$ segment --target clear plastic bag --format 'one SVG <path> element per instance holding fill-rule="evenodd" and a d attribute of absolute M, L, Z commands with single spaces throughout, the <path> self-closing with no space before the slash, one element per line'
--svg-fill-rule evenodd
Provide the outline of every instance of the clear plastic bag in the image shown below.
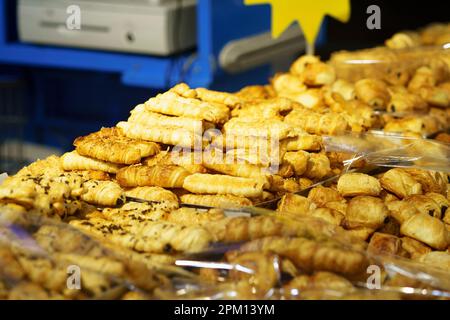
<path fill-rule="evenodd" d="M 344 162 L 345 167 L 350 168 L 355 161 L 359 160 L 363 160 L 369 165 L 384 167 L 416 168 L 420 169 L 445 172 L 450 172 L 450 146 L 444 143 L 432 140 L 411 137 L 377 131 L 361 134 L 351 134 L 340 136 L 327 136 L 323 138 L 325 148 L 327 152 L 340 152 L 354 154 L 353 158 Z"/>

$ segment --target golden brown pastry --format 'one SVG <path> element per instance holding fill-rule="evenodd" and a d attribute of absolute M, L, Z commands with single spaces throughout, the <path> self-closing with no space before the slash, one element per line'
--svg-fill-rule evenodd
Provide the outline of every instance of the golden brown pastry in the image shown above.
<path fill-rule="evenodd" d="M 318 271 L 329 271 L 347 275 L 358 274 L 366 270 L 368 263 L 367 259 L 363 253 L 355 251 L 344 249 L 330 243 L 322 243 L 304 238 L 267 237 L 262 239 L 250 242 L 242 246 L 240 250 L 247 251 L 257 251 L 261 250 L 265 252 L 273 252 L 289 259 L 299 268 L 307 272 Z"/>
<path fill-rule="evenodd" d="M 390 99 L 390 96 L 387 85 L 383 81 L 375 79 L 364 79 L 355 83 L 355 90 L 357 98 L 363 101 L 371 106 L 376 108 L 380 108 L 385 109 Z"/>
<path fill-rule="evenodd" d="M 192 118 L 184 117 L 179 117 L 167 116 L 154 112 L 148 111 L 144 105 L 138 105 L 132 112 L 131 110 L 131 115 L 127 122 L 139 124 L 143 126 L 150 127 L 160 127 L 177 128 L 181 128 L 191 132 L 195 132 L 200 135 L 204 130 L 214 127 L 204 121 Z"/>
<path fill-rule="evenodd" d="M 386 172 L 380 180 L 381 186 L 386 190 L 393 193 L 400 198 L 404 198 L 408 196 L 418 194 L 422 194 L 422 186 L 411 176 L 404 170 L 395 168 Z"/>
<path fill-rule="evenodd" d="M 123 187 L 155 186 L 165 188 L 182 188 L 185 178 L 189 176 L 189 172 L 181 167 L 172 165 L 158 165 L 152 166 L 134 165 L 122 169 L 117 173 L 116 178 L 119 184 Z"/>
<path fill-rule="evenodd" d="M 245 101 L 253 101 L 261 99 L 265 100 L 273 97 L 274 93 L 273 94 L 273 89 L 268 86 L 261 86 L 255 85 L 253 86 L 249 86 L 245 87 L 235 94 L 237 97 Z"/>
<path fill-rule="evenodd" d="M 336 113 L 324 113 L 324 114 L 303 108 L 296 108 L 285 117 L 284 122 L 294 127 L 300 128 L 304 130 L 310 134 L 325 135 L 336 135 L 345 133 L 348 127 L 348 123 L 343 116 Z"/>
<path fill-rule="evenodd" d="M 427 102 L 418 95 L 411 93 L 409 93 L 407 89 L 403 87 L 394 87 L 390 89 L 391 98 L 387 107 L 387 112 L 405 112 L 426 111 L 428 107 Z"/>
<path fill-rule="evenodd" d="M 101 206 L 115 206 L 125 202 L 125 197 L 122 189 L 117 183 L 110 181 L 98 181 L 92 180 L 83 184 L 87 191 L 80 198 L 88 203 Z"/>
<path fill-rule="evenodd" d="M 202 136 L 195 132 L 186 130 L 182 128 L 171 127 L 155 126 L 152 127 L 134 123 L 124 122 L 118 122 L 117 127 L 121 129 L 126 136 L 133 139 L 141 139 L 143 140 L 184 147 L 192 147 L 196 149 L 201 149 L 203 145 Z"/>
<path fill-rule="evenodd" d="M 288 124 L 280 121 L 268 120 L 257 120 L 241 118 L 233 118 L 224 125 L 224 130 L 227 135 L 238 136 L 245 136 L 264 137 L 268 138 L 273 137 L 280 140 L 293 136 L 291 126 Z"/>
<path fill-rule="evenodd" d="M 388 215 L 388 211 L 382 200 L 378 198 L 367 196 L 359 196 L 350 200 L 348 204 L 347 211 L 345 218 L 345 223 L 346 227 L 352 229 L 361 227 L 365 227 L 369 228 L 376 229 L 382 226 L 384 222 Z"/>
<path fill-rule="evenodd" d="M 327 208 L 317 208 L 310 212 L 310 216 L 321 219 L 325 221 L 334 225 L 339 226 L 343 223 L 344 219 L 344 214 L 340 213 L 340 212 L 333 209 Z"/>
<path fill-rule="evenodd" d="M 221 208 L 229 209 L 247 207 L 253 205 L 252 201 L 248 199 L 243 197 L 239 197 L 231 195 L 203 195 L 191 194 L 187 194 L 180 197 L 182 203 L 205 206 Z"/>
<path fill-rule="evenodd" d="M 279 97 L 283 97 L 292 99 L 295 95 L 303 92 L 307 90 L 307 87 L 300 78 L 292 74 L 288 73 L 277 73 L 271 81 L 274 90 Z"/>
<path fill-rule="evenodd" d="M 437 251 L 433 252 L 430 252 L 423 255 L 419 258 L 420 263 L 421 262 L 429 265 L 435 267 L 445 270 L 448 272 L 450 271 L 450 253 L 446 252 L 442 252 Z"/>
<path fill-rule="evenodd" d="M 344 200 L 344 199 L 339 193 L 339 192 L 334 189 L 320 186 L 315 188 L 311 189 L 308 195 L 308 199 L 314 203 L 319 207 L 324 207 L 330 202 L 338 202 Z"/>
<path fill-rule="evenodd" d="M 299 129 L 295 129 L 294 131 L 297 135 L 297 137 L 287 139 L 287 143 L 286 148 L 287 151 L 302 151 L 300 150 L 309 151 L 320 151 L 322 147 L 322 137 L 315 135 L 311 135 Z"/>
<path fill-rule="evenodd" d="M 220 194 L 225 195 L 229 194 L 237 196 L 248 197 L 258 197 L 262 195 L 264 183 L 256 179 L 248 178 L 226 176 L 224 175 L 200 174 L 195 174 L 186 178 L 182 187 L 190 192 L 200 194 Z"/>
<path fill-rule="evenodd" d="M 420 213 L 413 216 L 404 222 L 401 226 L 400 232 L 404 235 L 420 241 L 430 246 L 435 249 L 439 250 L 443 250 L 447 249 L 449 241 L 449 234 L 446 228 L 444 223 L 440 220 L 436 218 L 430 216 L 424 213 Z"/>
<path fill-rule="evenodd" d="M 280 214 L 289 213 L 296 215 L 307 215 L 317 207 L 309 199 L 302 196 L 297 195 L 289 193 L 284 195 L 278 205 L 278 209 L 277 210 Z"/>
<path fill-rule="evenodd" d="M 330 161 L 326 155 L 322 153 L 317 154 L 310 154 L 308 161 L 306 172 L 305 171 L 304 176 L 308 178 L 313 180 L 317 179 L 319 180 L 329 176 L 332 172 L 330 165 Z"/>
<path fill-rule="evenodd" d="M 397 222 L 402 223 L 409 219 L 410 217 L 415 215 L 419 213 L 418 209 L 413 205 L 409 202 L 403 201 L 393 200 L 395 201 L 386 202 L 386 205 L 389 211 L 390 216 L 394 218 Z"/>
<path fill-rule="evenodd" d="M 403 250 L 405 250 L 409 255 L 411 259 L 415 260 L 419 258 L 423 255 L 428 253 L 432 251 L 432 249 L 428 246 L 421 242 L 411 238 L 407 237 L 402 237 L 401 240 Z"/>
<path fill-rule="evenodd" d="M 347 234 L 348 234 L 352 237 L 363 241 L 367 241 L 370 237 L 376 230 L 372 228 L 368 227 L 359 227 L 355 228 L 347 230 Z"/>
<path fill-rule="evenodd" d="M 209 223 L 220 221 L 226 218 L 222 210 L 216 209 L 212 209 L 205 212 L 202 212 L 196 209 L 190 208 L 180 208 L 180 209 L 173 211 L 168 215 L 167 220 L 172 223 L 179 224 L 187 226 L 200 226 L 207 227 Z"/>
<path fill-rule="evenodd" d="M 205 120 L 214 123 L 225 123 L 229 118 L 229 111 L 228 107 L 220 103 L 204 102 L 200 100 L 196 99 L 180 97 L 180 96 L 173 92 L 167 92 L 158 96 L 147 101 L 145 104 L 148 110 L 151 111 L 168 115 L 183 117 L 187 117 L 201 120 Z"/>
<path fill-rule="evenodd" d="M 307 170 L 310 157 L 310 154 L 304 151 L 299 151 L 295 152 L 287 152 L 284 156 L 284 161 L 291 165 L 294 170 L 295 174 L 298 176 L 302 176 L 306 171 Z"/>
<path fill-rule="evenodd" d="M 305 55 L 296 60 L 291 67 L 290 72 L 295 75 L 301 78 L 306 85 L 311 86 L 320 86 L 332 84 L 335 80 L 336 76 L 334 68 L 325 63 L 321 62 L 319 58 L 314 56 Z"/>
<path fill-rule="evenodd" d="M 337 187 L 338 191 L 342 196 L 347 197 L 360 196 L 364 195 L 369 196 L 377 196 L 380 194 L 381 190 L 380 182 L 375 178 L 365 174 L 357 173 L 348 173 L 341 176 L 338 181 Z"/>
<path fill-rule="evenodd" d="M 397 255 L 401 248 L 402 244 L 401 239 L 395 236 L 387 234 L 377 232 L 372 235 L 369 244 L 367 251 L 371 254 L 376 255 L 382 254 L 393 255 Z"/>
<path fill-rule="evenodd" d="M 75 151 L 68 153 L 64 154 L 61 158 L 61 162 L 63 169 L 68 171 L 79 170 L 96 170 L 114 174 L 118 172 L 121 167 L 120 165 L 99 160 L 87 157 L 82 156 Z"/>
<path fill-rule="evenodd" d="M 142 158 L 154 155 L 160 151 L 159 147 L 156 143 L 139 140 L 130 139 L 122 135 L 117 128 L 103 128 L 98 132 L 82 137 L 77 138 L 74 143 L 77 151 L 80 155 L 108 162 L 123 164 L 135 164 L 140 162 Z"/>
<path fill-rule="evenodd" d="M 406 197 L 403 201 L 407 202 L 416 208 L 419 213 L 424 213 L 439 219 L 441 219 L 442 214 L 441 210 L 441 206 L 431 197 L 424 195 L 411 195 L 413 196 Z M 448 205 L 446 198 L 442 196 L 444 202 Z"/>
<path fill-rule="evenodd" d="M 147 187 L 138 187 L 131 189 L 125 191 L 124 193 L 127 197 L 131 197 L 141 199 L 152 202 L 162 202 L 168 210 L 173 210 L 178 208 L 179 204 L 177 196 L 172 192 L 163 188 L 159 187 Z"/>
<path fill-rule="evenodd" d="M 29 175 L 34 176 L 44 175 L 50 177 L 57 176 L 64 173 L 64 169 L 62 167 L 60 158 L 56 156 L 51 156 L 43 160 L 38 160 L 18 171 L 16 175 L 21 176 Z"/>
<path fill-rule="evenodd" d="M 170 151 L 163 151 L 153 157 L 147 158 L 141 163 L 148 166 L 161 165 L 176 165 L 182 167 L 191 173 L 206 173 L 207 169 L 202 165 L 203 161 L 203 156 L 202 152 L 198 151 L 190 152 L 176 152 L 174 150 Z"/>
<path fill-rule="evenodd" d="M 232 109 L 239 107 L 242 102 L 241 101 L 238 96 L 229 93 L 210 90 L 203 88 L 196 88 L 195 91 L 199 99 L 206 102 L 223 104 Z"/>
<path fill-rule="evenodd" d="M 412 169 L 402 169 L 408 173 L 411 177 L 422 185 L 422 189 L 424 193 L 431 193 L 429 192 L 436 193 L 445 194 L 447 187 L 447 174 L 440 172 L 436 172 L 423 170 L 411 168 Z"/>

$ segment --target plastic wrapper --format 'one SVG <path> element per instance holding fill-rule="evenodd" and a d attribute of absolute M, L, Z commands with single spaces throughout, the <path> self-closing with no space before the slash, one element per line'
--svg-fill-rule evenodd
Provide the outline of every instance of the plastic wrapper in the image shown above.
<path fill-rule="evenodd" d="M 244 299 L 271 300 L 370 299 L 450 299 L 450 275 L 448 271 L 397 257 L 370 253 L 366 251 L 367 246 L 365 242 L 354 239 L 340 230 L 318 219 L 278 213 L 279 219 L 292 226 L 290 231 L 275 237 L 265 237 L 238 244 L 221 247 L 175 261 L 177 265 L 188 268 L 198 275 L 198 279 L 177 279 L 171 290 L 157 290 L 156 297 L 163 299 Z M 291 231 L 297 227 L 296 236 Z"/>
<path fill-rule="evenodd" d="M 355 51 L 343 51 L 334 53 L 328 63 L 335 67 L 338 78 L 353 82 L 367 78 L 371 78 L 383 80 L 392 85 L 405 85 L 410 79 L 416 70 L 423 66 L 436 64 L 440 62 L 444 65 L 450 66 L 450 49 L 445 47 L 437 46 L 401 49 L 392 49 L 384 47 L 380 47 Z"/>
<path fill-rule="evenodd" d="M 415 168 L 436 171 L 449 172 L 450 147 L 448 144 L 432 140 L 410 137 L 378 131 L 361 134 L 351 134 L 340 136 L 327 136 L 323 138 L 326 152 L 340 152 L 354 155 L 351 159 L 344 161 L 344 165 L 349 168 L 357 161 L 363 160 L 367 165 L 387 167 Z"/>

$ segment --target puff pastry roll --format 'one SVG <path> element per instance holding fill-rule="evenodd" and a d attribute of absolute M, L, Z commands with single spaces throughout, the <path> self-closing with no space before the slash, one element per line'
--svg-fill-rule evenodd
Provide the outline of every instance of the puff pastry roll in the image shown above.
<path fill-rule="evenodd" d="M 188 204 L 205 206 L 221 208 L 228 209 L 233 209 L 251 206 L 253 205 L 252 201 L 244 197 L 239 197 L 231 195 L 203 195 L 191 194 L 187 194 L 180 197 L 181 202 Z"/>
<path fill-rule="evenodd" d="M 227 135 L 238 136 L 244 136 L 269 137 L 274 137 L 281 140 L 293 135 L 291 126 L 289 124 L 281 122 L 282 121 L 257 120 L 238 118 L 233 118 L 224 125 L 224 130 Z"/>
<path fill-rule="evenodd" d="M 311 134 L 324 135 L 336 135 L 345 133 L 348 127 L 348 123 L 346 119 L 342 116 L 336 113 L 324 113 L 324 114 L 312 111 L 305 108 L 299 108 L 295 109 L 285 117 L 284 122 L 293 126 L 294 127 L 298 127 L 302 129 Z"/>
<path fill-rule="evenodd" d="M 385 82 L 375 79 L 364 79 L 355 83 L 355 90 L 357 98 L 373 107 L 378 108 L 386 108 L 387 105 L 390 99 L 390 96 L 388 88 Z"/>
<path fill-rule="evenodd" d="M 222 175 L 200 174 L 195 174 L 188 177 L 184 180 L 183 188 L 193 193 L 202 194 L 227 194 L 245 197 L 258 197 L 262 196 L 264 183 L 255 179 L 238 177 L 233 177 Z"/>
<path fill-rule="evenodd" d="M 428 246 L 421 242 L 411 238 L 407 237 L 402 237 L 401 239 L 402 249 L 407 252 L 410 258 L 414 260 L 418 259 L 423 255 L 433 251 L 432 250 L 429 246 Z"/>
<path fill-rule="evenodd" d="M 237 107 L 241 104 L 241 100 L 236 96 L 230 93 L 214 91 L 203 88 L 196 88 L 195 91 L 199 99 L 206 102 L 223 104 L 232 109 L 236 108 Z"/>
<path fill-rule="evenodd" d="M 75 151 L 68 153 L 64 154 L 61 158 L 61 162 L 63 169 L 68 171 L 79 170 L 88 170 L 103 171 L 109 173 L 117 173 L 122 166 L 118 164 L 110 163 L 103 161 L 87 157 L 82 156 Z"/>
<path fill-rule="evenodd" d="M 406 172 L 401 169 L 396 168 L 386 172 L 380 180 L 381 186 L 386 190 L 393 193 L 400 198 L 404 198 L 411 195 L 418 194 L 422 194 L 422 187 L 420 183 L 419 183 Z"/>
<path fill-rule="evenodd" d="M 336 202 L 343 201 L 344 199 L 339 192 L 331 188 L 319 186 L 315 188 L 311 189 L 308 195 L 308 199 L 314 203 L 319 207 L 324 207 L 330 202 Z"/>
<path fill-rule="evenodd" d="M 296 175 L 298 176 L 302 176 L 306 171 L 308 167 L 308 163 L 310 158 L 310 154 L 306 152 L 302 151 L 298 151 L 296 152 L 287 152 L 284 156 L 284 160 L 292 166 Z"/>
<path fill-rule="evenodd" d="M 148 166 L 159 165 L 177 165 L 184 168 L 192 174 L 197 173 L 206 173 L 207 169 L 202 165 L 203 161 L 203 156 L 202 152 L 198 151 L 190 152 L 176 152 L 173 150 L 171 151 L 164 151 L 153 157 L 148 158 L 143 161 L 143 164 Z"/>
<path fill-rule="evenodd" d="M 160 150 L 159 145 L 155 143 L 140 140 L 130 139 L 120 134 L 118 128 L 104 128 L 100 131 L 84 137 L 80 137 L 75 140 L 74 144 L 78 153 L 80 155 L 104 161 L 121 164 L 135 164 L 140 162 L 142 158 L 157 154 Z"/>
<path fill-rule="evenodd" d="M 270 182 L 267 174 L 265 168 L 249 164 L 244 163 L 226 164 L 221 164 L 211 161 L 206 160 L 204 163 L 204 166 L 209 169 L 220 173 L 236 177 L 251 178 L 255 180 L 260 182 L 265 188 L 269 188 Z"/>
<path fill-rule="evenodd" d="M 225 216 L 222 210 L 214 209 L 209 210 L 205 212 L 202 212 L 196 209 L 192 208 L 181 208 L 171 212 L 169 216 L 167 217 L 167 221 L 172 223 L 179 224 L 187 226 L 204 226 L 208 223 L 218 221 L 225 219 Z"/>
<path fill-rule="evenodd" d="M 145 105 L 140 104 L 131 113 L 131 115 L 128 120 L 129 123 L 134 123 L 142 125 L 148 127 L 160 127 L 177 128 L 181 128 L 198 134 L 202 134 L 204 130 L 210 129 L 215 126 L 204 121 L 192 118 L 182 117 L 176 117 L 168 116 L 149 111 L 146 109 Z"/>
<path fill-rule="evenodd" d="M 312 211 L 316 209 L 316 205 L 305 197 L 289 193 L 284 195 L 278 205 L 277 212 L 282 213 L 280 214 L 287 213 L 291 213 L 297 215 L 309 215 Z"/>
<path fill-rule="evenodd" d="M 179 166 L 167 165 L 159 165 L 151 166 L 136 165 L 128 167 L 122 169 L 117 173 L 116 178 L 119 184 L 124 187 L 154 186 L 165 188 L 179 188 L 183 187 L 184 179 L 190 175 L 188 171 Z"/>
<path fill-rule="evenodd" d="M 404 235 L 412 238 L 422 242 L 437 250 L 443 250 L 447 249 L 449 242 L 449 232 L 446 228 L 444 223 L 440 220 L 436 218 L 430 216 L 424 213 L 420 213 L 412 216 L 401 225 L 400 233 Z"/>
<path fill-rule="evenodd" d="M 362 227 L 377 229 L 382 226 L 388 216 L 388 210 L 382 200 L 378 198 L 367 196 L 360 196 L 354 198 L 349 201 L 345 218 L 345 227 L 352 229 Z"/>
<path fill-rule="evenodd" d="M 125 202 L 125 197 L 122 189 L 117 183 L 110 181 L 97 181 L 93 180 L 85 183 L 84 184 L 86 191 L 81 197 L 82 200 L 94 205 L 105 206 L 115 206 Z"/>
<path fill-rule="evenodd" d="M 379 181 L 375 178 L 365 174 L 359 173 L 348 173 L 341 176 L 338 181 L 337 188 L 338 191 L 342 196 L 347 197 L 360 196 L 364 195 L 371 196 L 378 196 L 381 191 L 381 186 Z"/>
<path fill-rule="evenodd" d="M 235 94 L 236 96 L 242 100 L 247 102 L 249 101 L 262 100 L 266 100 L 273 97 L 275 94 L 273 88 L 269 86 L 265 86 L 255 85 L 253 86 L 249 86 L 245 87 Z"/>
<path fill-rule="evenodd" d="M 192 89 L 185 83 L 179 83 L 169 90 L 171 92 L 175 93 L 180 96 L 186 98 L 193 98 L 193 99 L 197 98 L 197 92 L 193 89 Z"/>
<path fill-rule="evenodd" d="M 202 136 L 190 131 L 188 131 L 182 128 L 173 128 L 159 126 L 149 127 L 134 123 L 124 122 L 119 122 L 116 127 L 121 128 L 126 136 L 130 138 L 143 140 L 157 142 L 169 145 L 178 145 L 184 147 L 192 147 L 200 149 L 203 147 L 203 143 Z"/>
<path fill-rule="evenodd" d="M 413 206 L 421 213 L 425 213 L 436 218 L 440 219 L 443 213 L 442 208 L 444 208 L 443 212 L 448 208 L 448 204 L 446 198 L 441 195 L 446 204 L 441 208 L 441 204 L 439 204 L 431 197 L 423 195 L 413 195 L 404 199 L 403 201 L 408 203 Z M 436 198 L 436 200 L 442 200 Z"/>
<path fill-rule="evenodd" d="M 168 210 L 173 210 L 179 207 L 178 197 L 172 192 L 163 188 L 159 187 L 137 187 L 132 189 L 126 190 L 124 194 L 128 197 L 131 197 L 145 200 L 153 202 L 162 202 Z"/>
<path fill-rule="evenodd" d="M 378 255 L 382 254 L 387 255 L 397 255 L 402 247 L 402 243 L 401 239 L 393 235 L 376 232 L 373 235 L 370 240 L 369 245 L 367 250 L 371 254 Z"/>
<path fill-rule="evenodd" d="M 282 120 L 282 116 L 281 113 L 285 113 L 292 110 L 295 104 L 294 102 L 289 99 L 280 97 L 276 98 L 264 100 L 260 100 L 256 99 L 251 102 L 247 102 L 240 107 L 236 108 L 232 111 L 232 116 L 237 117 L 249 119 L 265 119 L 272 120 L 270 119 Z"/>
<path fill-rule="evenodd" d="M 329 85 L 333 83 L 336 79 L 336 75 L 335 71 L 333 67 L 323 62 L 317 57 L 309 55 L 305 55 L 296 60 L 293 64 L 290 69 L 291 73 L 301 78 L 306 85 L 311 86 L 318 86 Z"/>
<path fill-rule="evenodd" d="M 304 175 L 308 178 L 311 179 L 321 179 L 327 176 L 332 172 L 329 159 L 328 158 L 325 154 L 322 154 L 318 153 L 320 154 L 310 154 L 309 159 L 308 157 L 308 162 L 306 171 Z"/>
<path fill-rule="evenodd" d="M 286 150 L 289 151 L 320 151 L 322 147 L 322 139 L 320 136 L 307 134 L 306 132 L 302 134 L 298 134 L 298 136 L 294 138 L 288 138 L 287 141 Z"/>
<path fill-rule="evenodd" d="M 195 99 L 181 97 L 172 92 L 167 92 L 149 100 L 145 104 L 148 110 L 151 111 L 168 115 L 183 117 L 187 117 L 201 120 L 205 120 L 214 123 L 224 123 L 229 119 L 230 113 L 229 108 L 225 105 L 217 103 L 205 102 Z"/>
<path fill-rule="evenodd" d="M 425 193 L 436 193 L 445 194 L 447 189 L 447 185 L 448 175 L 444 173 L 440 172 L 436 172 L 416 169 L 402 169 L 407 173 L 415 180 L 422 185 L 422 191 Z"/>
<path fill-rule="evenodd" d="M 435 267 L 445 270 L 450 273 L 450 253 L 446 252 L 438 252 L 434 251 L 436 252 L 430 252 L 420 257 L 419 260 L 421 262 L 429 265 Z"/>
<path fill-rule="evenodd" d="M 289 98 L 293 95 L 306 91 L 307 87 L 300 78 L 292 74 L 288 73 L 280 73 L 275 75 L 271 82 L 274 89 L 278 96 Z"/>
<path fill-rule="evenodd" d="M 257 166 L 268 167 L 272 165 L 279 165 L 281 161 L 280 160 L 280 156 L 275 154 L 274 155 L 268 154 L 267 150 L 253 150 L 242 148 L 244 149 L 234 149 L 227 151 L 224 156 L 227 162 L 232 160 L 232 163 L 249 164 Z"/>

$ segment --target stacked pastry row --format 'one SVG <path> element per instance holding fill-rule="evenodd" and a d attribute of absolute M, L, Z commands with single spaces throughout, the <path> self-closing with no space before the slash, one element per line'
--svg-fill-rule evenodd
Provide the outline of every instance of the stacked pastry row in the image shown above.
<path fill-rule="evenodd" d="M 418 48 L 422 46 L 443 46 L 450 43 L 450 23 L 434 23 L 420 30 L 416 31 L 407 31 L 399 32 L 395 34 L 389 39 L 385 41 L 386 46 L 390 48 L 395 49 Z"/>
<path fill-rule="evenodd" d="M 278 209 L 280 215 L 303 215 L 320 218 L 332 224 L 343 227 L 349 234 L 369 243 L 368 251 L 374 254 L 396 255 L 420 261 L 445 270 L 450 271 L 450 254 L 449 250 L 450 240 L 450 193 L 448 187 L 448 174 L 424 171 L 415 169 L 402 169 L 396 168 L 388 171 L 380 176 L 374 177 L 359 173 L 351 173 L 342 175 L 336 184 L 329 187 L 319 187 L 312 189 L 307 197 L 289 194 L 284 196 L 279 204 Z"/>

